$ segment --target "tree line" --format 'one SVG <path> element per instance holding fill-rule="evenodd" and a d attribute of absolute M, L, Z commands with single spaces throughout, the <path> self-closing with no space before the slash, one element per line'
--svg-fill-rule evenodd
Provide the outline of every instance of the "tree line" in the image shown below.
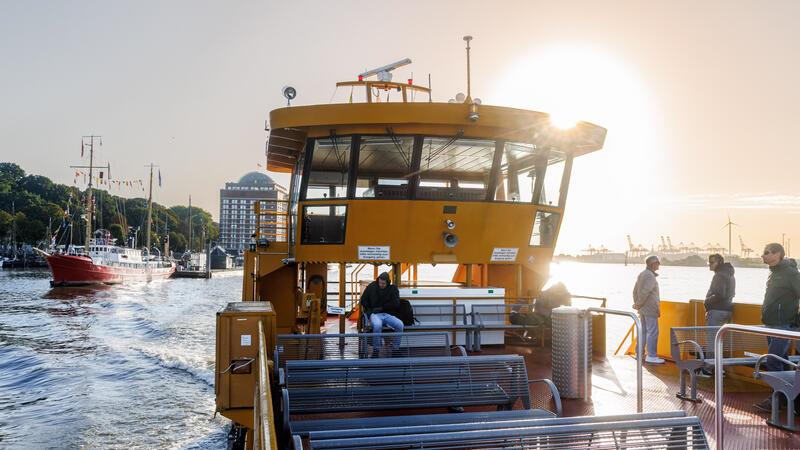
<path fill-rule="evenodd" d="M 49 244 L 51 237 L 55 234 L 57 244 L 68 244 L 83 245 L 85 233 L 85 192 L 75 187 L 54 183 L 47 177 L 27 173 L 15 163 L 1 162 L 0 167 L 0 243 L 9 245 L 13 239 L 19 244 L 37 245 L 44 242 Z M 198 250 L 204 248 L 203 239 L 217 240 L 219 235 L 219 225 L 214 223 L 210 213 L 200 208 L 192 207 L 191 234 L 189 227 L 189 208 L 185 206 L 166 207 L 154 202 L 152 208 L 151 245 L 162 249 L 165 239 L 168 235 L 171 251 L 183 252 L 188 248 L 191 235 L 191 249 Z M 93 188 L 94 205 L 93 229 L 105 228 L 109 230 L 119 245 L 125 245 L 129 230 L 139 228 L 137 246 L 143 247 L 147 214 L 147 200 L 143 198 L 126 198 L 110 194 L 104 190 Z"/>

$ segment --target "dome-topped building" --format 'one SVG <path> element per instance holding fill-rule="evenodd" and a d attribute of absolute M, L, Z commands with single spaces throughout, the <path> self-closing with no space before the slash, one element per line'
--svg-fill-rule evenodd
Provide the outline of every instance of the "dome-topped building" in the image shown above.
<path fill-rule="evenodd" d="M 263 173 L 254 171 L 255 172 L 250 172 L 241 177 L 238 182 L 239 185 L 248 185 L 261 186 L 274 185 L 275 183 L 272 178 L 267 175 Z"/>
<path fill-rule="evenodd" d="M 255 202 L 262 200 L 285 200 L 287 196 L 287 190 L 263 172 L 249 172 L 241 177 L 238 182 L 230 182 L 225 184 L 225 188 L 220 190 L 220 245 L 230 253 L 238 254 L 247 247 L 250 237 L 255 230 L 256 222 L 255 211 Z M 268 202 L 268 207 L 277 207 L 277 211 L 285 211 L 286 207 L 285 203 Z"/>

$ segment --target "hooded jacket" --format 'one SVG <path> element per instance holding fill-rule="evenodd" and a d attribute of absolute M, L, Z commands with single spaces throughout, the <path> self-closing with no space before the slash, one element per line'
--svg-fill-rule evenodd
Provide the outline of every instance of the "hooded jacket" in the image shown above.
<path fill-rule="evenodd" d="M 400 304 L 399 297 L 399 291 L 396 285 L 391 284 L 388 275 L 384 272 L 379 275 L 379 279 L 383 278 L 386 282 L 386 287 L 381 289 L 377 280 L 370 283 L 365 289 L 361 296 L 360 301 L 363 312 L 369 314 L 378 312 L 391 313 L 397 310 Z"/>
<path fill-rule="evenodd" d="M 704 303 L 706 311 L 715 310 L 724 311 L 733 312 L 733 299 L 735 295 L 735 280 L 734 276 L 735 270 L 731 264 L 726 262 L 720 265 L 715 272 Z"/>
<path fill-rule="evenodd" d="M 797 318 L 800 295 L 800 276 L 795 261 L 790 259 L 784 259 L 778 264 L 770 268 L 770 274 L 767 281 L 764 301 L 762 305 L 761 314 L 762 323 L 769 326 L 786 326 L 794 324 Z"/>
<path fill-rule="evenodd" d="M 659 286 L 656 277 L 659 275 L 652 271 L 648 268 L 639 274 L 633 290 L 633 294 L 634 308 L 642 315 L 652 317 L 660 317 L 660 299 Z"/>

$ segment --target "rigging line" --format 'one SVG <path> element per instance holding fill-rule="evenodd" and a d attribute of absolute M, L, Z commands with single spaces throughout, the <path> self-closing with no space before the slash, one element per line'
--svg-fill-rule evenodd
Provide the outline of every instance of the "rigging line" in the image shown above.
<path fill-rule="evenodd" d="M 386 130 L 388 135 L 389 135 L 392 142 L 400 154 L 409 171 L 412 169 L 412 163 L 409 157 L 405 153 L 399 140 L 391 127 L 387 127 Z"/>
<path fill-rule="evenodd" d="M 338 165 L 341 172 L 345 172 L 346 170 L 344 159 L 344 155 L 340 155 L 337 141 L 337 137 L 335 133 L 335 130 L 331 129 L 330 132 L 330 136 L 332 143 L 334 151 L 334 155 L 336 159 Z"/>
<path fill-rule="evenodd" d="M 333 92 L 329 101 L 329 105 L 331 103 L 333 103 L 334 98 L 338 90 L 338 86 L 335 86 Z M 352 93 L 351 94 L 352 96 Z"/>
<path fill-rule="evenodd" d="M 448 141 L 438 148 L 432 152 L 429 152 L 428 158 L 428 162 L 430 165 L 430 160 L 437 157 L 449 147 L 457 140 L 463 136 L 463 130 L 459 130 L 455 136 L 451 137 Z"/>

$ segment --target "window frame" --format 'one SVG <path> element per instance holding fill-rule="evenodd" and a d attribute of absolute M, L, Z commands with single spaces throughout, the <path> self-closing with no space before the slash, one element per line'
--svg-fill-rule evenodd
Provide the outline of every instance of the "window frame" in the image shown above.
<path fill-rule="evenodd" d="M 301 245 L 346 245 L 347 228 L 349 209 L 349 203 L 331 203 L 325 200 L 318 200 L 323 203 L 317 203 L 317 200 L 313 200 L 314 203 L 304 203 L 299 211 L 300 224 L 299 229 L 300 238 L 298 243 Z M 342 238 L 341 242 L 306 242 L 304 239 L 303 229 L 305 225 L 305 210 L 309 207 L 344 207 L 345 210 L 344 215 L 344 227 L 342 233 Z"/>
<path fill-rule="evenodd" d="M 550 163 L 546 164 L 552 151 L 557 149 L 548 146 L 535 158 L 543 163 L 534 165 L 536 179 L 533 189 L 533 198 L 529 203 L 509 200 L 494 200 L 496 190 L 502 180 L 502 161 L 506 146 L 510 142 L 504 139 L 494 139 L 495 144 L 492 164 L 485 182 L 486 192 L 485 198 L 480 200 L 440 200 L 452 202 L 476 202 L 489 203 L 528 204 L 563 209 L 565 205 L 574 157 L 570 151 L 563 151 L 565 164 L 561 179 L 557 205 L 549 205 L 541 202 L 541 196 Z M 347 134 L 330 136 L 337 138 L 350 138 L 350 144 L 346 193 L 346 197 L 311 199 L 307 197 L 309 182 L 316 142 L 319 138 L 307 138 L 303 156 L 303 164 L 297 204 L 308 201 L 377 200 L 384 200 L 378 197 L 360 197 L 356 195 L 358 181 L 360 177 L 359 161 L 363 137 L 389 137 L 390 133 L 382 134 L 370 133 L 368 134 Z M 398 138 L 413 137 L 411 175 L 408 179 L 408 193 L 404 198 L 391 200 L 420 200 L 417 194 L 421 175 L 420 171 L 424 140 L 428 138 L 449 139 L 455 137 L 450 135 L 424 134 L 393 134 Z M 462 136 L 457 139 L 483 141 L 493 139 Z"/>

